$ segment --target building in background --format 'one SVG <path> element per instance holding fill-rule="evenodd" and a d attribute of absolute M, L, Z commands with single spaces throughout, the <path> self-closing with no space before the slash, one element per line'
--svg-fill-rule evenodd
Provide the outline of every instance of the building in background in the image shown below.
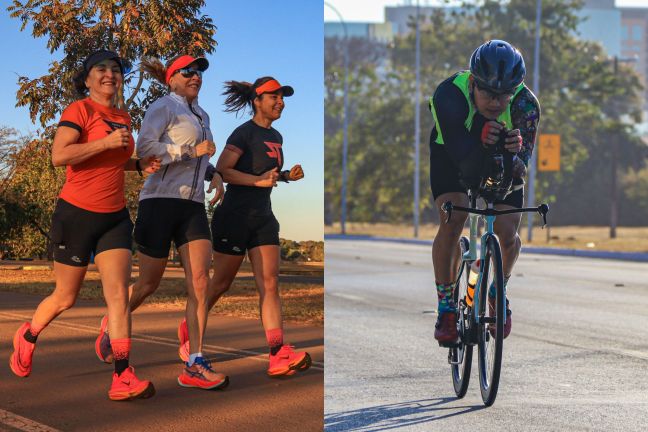
<path fill-rule="evenodd" d="M 384 43 L 390 43 L 393 41 L 395 33 L 393 24 L 389 22 L 380 23 L 347 22 L 346 26 L 349 38 L 362 38 Z M 335 37 L 344 38 L 344 26 L 339 22 L 324 22 L 324 37 Z"/>
<path fill-rule="evenodd" d="M 648 17 L 648 7 L 644 8 L 621 8 L 621 57 L 626 58 L 633 58 L 637 60 L 634 63 L 635 70 L 641 76 L 644 87 L 644 122 L 648 121 Z M 644 133 L 648 133 L 648 124 L 644 123 Z"/>

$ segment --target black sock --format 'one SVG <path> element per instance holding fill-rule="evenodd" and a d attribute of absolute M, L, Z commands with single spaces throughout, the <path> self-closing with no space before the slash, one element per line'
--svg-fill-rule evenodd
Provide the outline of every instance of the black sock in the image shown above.
<path fill-rule="evenodd" d="M 276 355 L 279 351 L 282 348 L 283 344 L 279 345 L 273 346 L 270 347 L 270 351 L 271 355 Z"/>
<path fill-rule="evenodd" d="M 31 343 L 36 343 L 38 336 L 39 335 L 33 335 L 30 330 L 31 329 L 27 329 L 24 334 L 23 336 L 25 340 Z"/>
<path fill-rule="evenodd" d="M 121 373 L 129 367 L 129 360 L 130 359 L 127 358 L 123 359 L 115 360 L 115 373 L 117 373 L 117 375 L 121 375 Z"/>

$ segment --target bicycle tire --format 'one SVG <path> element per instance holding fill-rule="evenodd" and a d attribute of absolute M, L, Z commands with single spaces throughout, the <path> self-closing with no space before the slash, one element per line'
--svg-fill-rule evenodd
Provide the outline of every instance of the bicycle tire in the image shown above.
<path fill-rule="evenodd" d="M 457 397 L 462 399 L 465 395 L 469 385 L 472 361 L 473 346 L 465 344 L 461 339 L 459 346 L 450 348 L 449 358 L 456 362 L 460 357 L 463 362 L 456 364 L 451 364 L 453 382 L 453 386 Z M 461 308 L 461 302 L 467 291 L 467 286 L 470 268 L 470 262 L 462 260 L 458 272 L 454 288 L 454 300 L 458 310 L 458 320 L 462 319 Z M 469 247 L 469 240 L 465 237 L 460 238 L 460 247 L 462 255 Z"/>
<path fill-rule="evenodd" d="M 506 310 L 505 306 L 501 250 L 496 235 L 489 235 L 486 240 L 486 252 L 484 260 L 484 271 L 478 297 L 478 313 L 480 317 L 480 323 L 478 327 L 478 338 L 480 389 L 483 402 L 487 406 L 491 406 L 496 398 L 499 385 L 503 352 L 503 336 Z M 488 291 L 491 283 L 495 283 L 496 292 L 494 309 L 489 306 Z M 494 322 L 485 322 L 481 316 Z"/>

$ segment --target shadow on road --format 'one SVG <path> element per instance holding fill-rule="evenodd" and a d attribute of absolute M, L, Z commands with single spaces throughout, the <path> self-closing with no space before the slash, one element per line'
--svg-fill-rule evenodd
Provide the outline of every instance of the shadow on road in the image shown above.
<path fill-rule="evenodd" d="M 324 420 L 325 430 L 330 432 L 337 431 L 359 431 L 374 432 L 383 431 L 430 422 L 465 414 L 485 408 L 483 405 L 465 406 L 445 406 L 449 403 L 456 402 L 457 398 L 436 398 L 369 407 L 346 412 L 326 414 Z"/>

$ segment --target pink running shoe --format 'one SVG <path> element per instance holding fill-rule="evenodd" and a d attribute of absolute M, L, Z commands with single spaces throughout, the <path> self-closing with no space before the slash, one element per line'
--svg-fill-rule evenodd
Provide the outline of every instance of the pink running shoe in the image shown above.
<path fill-rule="evenodd" d="M 27 341 L 24 337 L 25 332 L 30 328 L 30 323 L 25 321 L 14 334 L 13 343 L 14 352 L 11 354 L 9 363 L 10 367 L 14 374 L 20 377 L 26 377 L 30 375 L 32 367 L 32 358 L 35 347 L 35 344 Z"/>
<path fill-rule="evenodd" d="M 187 319 L 183 319 L 179 325 L 178 328 L 178 337 L 180 344 L 181 345 L 189 341 L 188 328 L 186 320 Z"/>
<path fill-rule="evenodd" d="M 178 352 L 180 359 L 185 363 L 189 362 L 190 352 L 190 346 L 189 341 L 186 341 L 186 342 L 180 345 Z"/>
<path fill-rule="evenodd" d="M 210 361 L 201 357 L 198 357 L 192 366 L 188 367 L 186 362 L 183 372 L 178 378 L 179 385 L 185 387 L 193 387 L 208 390 L 223 389 L 227 387 L 229 383 L 229 377 L 223 374 L 215 372 L 212 368 Z"/>
<path fill-rule="evenodd" d="M 188 362 L 190 353 L 189 350 L 189 341 L 188 328 L 187 324 L 186 319 L 183 319 L 178 327 L 178 338 L 180 344 L 178 352 L 180 358 L 184 363 Z"/>
<path fill-rule="evenodd" d="M 270 377 L 279 376 L 288 376 L 292 375 L 298 371 L 305 371 L 310 367 L 312 362 L 310 355 L 306 352 L 294 352 L 294 346 L 284 344 L 276 355 L 269 354 L 270 364 L 267 372 Z"/>
<path fill-rule="evenodd" d="M 108 317 L 107 315 L 102 318 L 100 325 L 100 332 L 95 342 L 95 352 L 100 361 L 110 364 L 113 362 L 113 354 L 107 327 L 108 325 Z"/>
<path fill-rule="evenodd" d="M 111 387 L 108 393 L 110 399 L 116 401 L 121 401 L 130 400 L 138 398 L 144 399 L 152 397 L 155 393 L 155 389 L 152 383 L 147 380 L 140 380 L 135 376 L 134 369 L 131 365 L 118 376 L 117 373 L 113 373 L 113 378 Z"/>

